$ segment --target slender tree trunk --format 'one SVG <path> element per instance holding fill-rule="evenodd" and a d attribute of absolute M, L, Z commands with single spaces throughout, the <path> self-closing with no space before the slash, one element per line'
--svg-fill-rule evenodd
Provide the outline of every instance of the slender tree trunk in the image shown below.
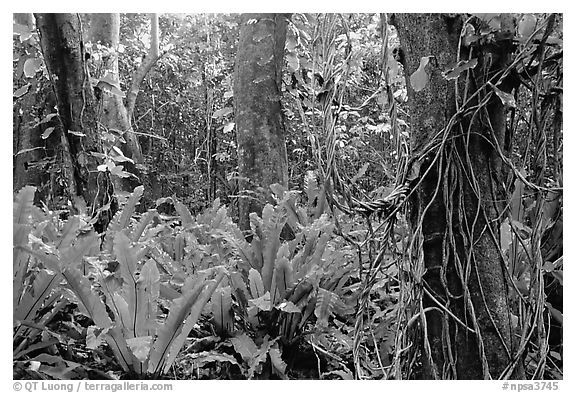
<path fill-rule="evenodd" d="M 286 187 L 288 183 L 288 170 L 285 140 L 285 129 L 281 108 L 282 71 L 286 33 L 287 14 L 245 14 L 242 18 L 238 51 L 236 61 L 234 88 L 235 112 L 238 147 L 238 162 L 241 192 L 244 196 L 239 201 L 239 225 L 244 230 L 249 229 L 249 213 L 254 212 L 260 213 L 263 207 L 263 201 L 259 195 L 264 194 L 264 200 L 269 198 L 271 184 L 278 183 Z"/>
<path fill-rule="evenodd" d="M 507 111 L 496 95 L 478 113 L 474 109 L 487 92 L 483 91 L 466 105 L 468 113 L 453 119 L 457 109 L 457 101 L 473 93 L 484 84 L 485 77 L 503 69 L 509 60 L 509 47 L 502 46 L 489 53 L 480 49 L 471 54 L 479 60 L 469 85 L 444 79 L 441 73 L 456 64 L 463 21 L 461 16 L 434 14 L 396 14 L 394 20 L 405 55 L 405 72 L 408 91 L 412 136 L 412 151 L 421 158 L 420 176 L 426 173 L 411 203 L 413 225 L 422 224 L 423 254 L 426 271 L 423 278 L 424 293 L 423 306 L 432 310 L 425 314 L 427 341 L 423 346 L 426 378 L 486 379 L 499 377 L 510 363 L 515 351 L 506 277 L 506 267 L 499 250 L 499 211 L 496 201 L 503 196 L 497 186 L 502 162 L 491 143 L 491 138 L 503 143 Z M 414 91 L 410 77 L 420 66 L 421 58 L 432 56 L 426 69 L 429 79 L 422 91 Z M 447 137 L 439 148 L 425 151 L 424 146 L 434 139 L 439 140 L 438 133 L 448 127 Z M 522 377 L 522 370 L 518 367 L 513 377 Z M 463 49 L 462 58 L 468 59 L 468 49 Z M 459 81 L 467 80 L 464 72 Z M 441 311 L 439 304 L 449 312 Z"/>
<path fill-rule="evenodd" d="M 120 13 L 103 13 L 101 14 L 89 14 L 90 26 L 86 35 L 87 40 L 94 44 L 99 43 L 107 48 L 107 54 L 95 60 L 98 74 L 93 76 L 97 78 L 110 77 L 119 86 L 119 76 L 118 53 L 120 25 Z M 117 141 L 116 146 L 120 148 L 126 156 L 132 159 L 136 165 L 143 162 L 141 148 L 137 137 L 133 132 L 127 110 L 120 95 L 108 91 L 104 89 L 101 93 L 98 102 L 100 106 L 98 113 L 98 121 L 108 129 L 115 129 L 122 133 L 126 143 L 122 144 Z M 133 177 L 119 180 L 115 183 L 124 190 L 130 192 L 137 186 L 141 184 L 141 180 L 137 181 Z M 121 163 L 127 172 L 131 173 L 140 179 L 141 175 L 133 163 L 128 162 Z"/>
<path fill-rule="evenodd" d="M 40 43 L 47 69 L 55 91 L 61 127 L 57 131 L 64 152 L 63 159 L 63 177 L 67 182 L 68 193 L 75 207 L 79 209 L 86 205 L 92 206 L 92 214 L 99 214 L 100 219 L 98 223 L 100 231 L 105 228 L 110 217 L 114 213 L 108 205 L 114 201 L 108 173 L 96 170 L 99 163 L 93 153 L 103 153 L 96 118 L 96 102 L 90 82 L 90 77 L 85 64 L 85 54 L 80 17 L 76 14 L 35 14 L 38 29 L 40 36 Z"/>
<path fill-rule="evenodd" d="M 127 104 L 128 118 L 131 119 L 135 109 L 136 99 L 140 89 L 140 86 L 145 77 L 160 57 L 159 44 L 159 25 L 158 14 L 154 13 L 150 14 L 151 26 L 151 32 L 150 47 L 145 59 L 133 75 L 131 84 L 127 96 Z"/>

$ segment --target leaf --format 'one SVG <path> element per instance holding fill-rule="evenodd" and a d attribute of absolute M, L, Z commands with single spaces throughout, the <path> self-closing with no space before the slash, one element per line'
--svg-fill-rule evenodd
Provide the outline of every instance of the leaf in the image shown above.
<path fill-rule="evenodd" d="M 426 86 L 429 80 L 428 74 L 426 72 L 425 67 L 429 62 L 430 56 L 426 56 L 421 58 L 419 67 L 410 77 L 410 82 L 413 89 L 417 92 L 423 90 Z"/>
<path fill-rule="evenodd" d="M 302 311 L 295 304 L 289 301 L 284 301 L 281 303 L 274 307 L 282 312 L 291 313 L 299 313 Z"/>
<path fill-rule="evenodd" d="M 230 274 L 230 281 L 235 291 L 234 295 L 237 301 L 242 307 L 242 309 L 246 308 L 248 304 L 248 298 L 250 295 L 247 288 L 242 275 L 239 271 L 232 271 Z"/>
<path fill-rule="evenodd" d="M 85 277 L 74 267 L 65 268 L 62 273 L 74 293 L 80 302 L 81 309 L 91 318 L 98 327 L 103 328 L 108 328 L 112 327 L 112 322 L 106 311 L 104 304 L 98 295 L 93 291 L 89 280 Z"/>
<path fill-rule="evenodd" d="M 143 336 L 127 339 L 126 342 L 128 346 L 136 358 L 141 362 L 145 362 L 148 357 L 150 351 L 152 340 L 152 336 Z"/>
<path fill-rule="evenodd" d="M 144 191 L 144 186 L 139 186 L 134 189 L 123 209 L 115 215 L 112 221 L 108 227 L 107 234 L 108 239 L 114 237 L 116 232 L 122 231 L 128 227 L 130 223 L 130 219 L 134 213 L 137 205 L 138 205 Z"/>
<path fill-rule="evenodd" d="M 212 115 L 212 118 L 216 118 L 215 119 L 223 117 L 233 112 L 233 108 L 231 107 L 224 107 L 224 108 L 214 111 Z"/>
<path fill-rule="evenodd" d="M 275 288 L 279 295 L 278 299 L 275 296 L 272 300 L 273 303 L 275 303 L 279 300 L 284 298 L 289 287 L 291 287 L 294 283 L 293 271 L 291 263 L 288 259 L 289 253 L 288 244 L 284 243 L 278 252 L 277 260 L 275 268 L 274 277 L 274 283 Z"/>
<path fill-rule="evenodd" d="M 119 264 L 121 276 L 125 285 L 129 285 L 134 292 L 136 285 L 136 276 L 137 272 L 136 269 L 137 265 L 136 250 L 130 244 L 130 239 L 122 232 L 118 232 L 114 238 L 114 253 Z"/>
<path fill-rule="evenodd" d="M 237 360 L 232 356 L 228 354 L 215 351 L 203 351 L 205 352 L 194 353 L 189 356 L 193 362 L 193 366 L 199 368 L 203 368 L 207 364 L 213 362 L 221 363 L 226 362 L 239 366 Z"/>
<path fill-rule="evenodd" d="M 354 183 L 359 179 L 363 177 L 365 173 L 369 166 L 369 163 L 367 162 L 361 167 L 356 175 L 351 179 L 351 183 Z"/>
<path fill-rule="evenodd" d="M 264 341 L 260 347 L 255 354 L 253 359 L 251 362 L 248 372 L 248 379 L 251 379 L 255 373 L 260 373 L 262 369 L 262 364 L 267 360 L 270 349 L 272 345 L 276 342 L 278 338 L 268 342 L 268 336 L 265 336 Z"/>
<path fill-rule="evenodd" d="M 124 371 L 130 371 L 130 369 L 134 370 L 135 363 L 140 362 L 135 357 L 133 353 L 129 348 L 128 344 L 124 336 L 124 331 L 122 326 L 116 326 L 108 331 L 108 333 L 106 337 L 106 341 L 112 350 L 114 354 L 116 359 Z M 135 370 L 139 373 L 142 373 L 142 370 Z"/>
<path fill-rule="evenodd" d="M 562 312 L 561 312 L 552 306 L 551 303 L 547 302 L 545 304 L 550 314 L 553 318 L 554 319 L 562 325 L 563 325 L 563 316 Z"/>
<path fill-rule="evenodd" d="M 35 276 L 32 285 L 22 296 L 16 307 L 13 311 L 13 315 L 14 319 L 19 321 L 26 320 L 32 321 L 36 319 L 37 313 L 43 305 L 45 300 L 50 294 L 51 291 L 59 284 L 62 277 L 60 274 L 50 274 L 44 270 L 40 270 Z"/>
<path fill-rule="evenodd" d="M 181 219 L 182 223 L 183 226 L 191 224 L 194 222 L 194 219 L 188 208 L 181 202 L 174 197 L 173 199 L 173 203 L 176 211 L 179 215 Z"/>
<path fill-rule="evenodd" d="M 49 138 L 53 131 L 54 131 L 55 127 L 47 127 L 43 133 L 42 132 L 41 138 L 45 140 L 45 139 Z"/>
<path fill-rule="evenodd" d="M 524 193 L 525 184 L 519 179 L 515 179 L 515 185 L 513 193 L 510 199 L 510 207 L 512 219 L 518 221 L 523 221 L 524 217 L 524 210 L 522 202 L 522 197 Z M 522 170 L 520 174 L 525 175 Z"/>
<path fill-rule="evenodd" d="M 266 292 L 264 295 L 258 298 L 249 300 L 249 304 L 250 304 L 256 307 L 260 310 L 265 311 L 269 311 L 272 309 L 272 305 L 270 299 L 270 293 Z"/>
<path fill-rule="evenodd" d="M 494 30 L 500 30 L 501 26 L 501 14 L 499 13 L 479 13 L 475 14 L 472 14 L 487 23 L 490 28 Z"/>
<path fill-rule="evenodd" d="M 158 216 L 158 214 L 156 210 L 148 210 L 141 218 L 137 225 L 132 232 L 130 237 L 135 242 L 139 240 L 147 226 L 148 226 L 153 219 L 153 218 Z"/>
<path fill-rule="evenodd" d="M 284 379 L 287 379 L 285 373 L 287 365 L 281 357 L 281 353 L 277 343 L 275 343 L 271 349 L 270 347 L 269 353 L 270 357 L 275 373 Z"/>
<path fill-rule="evenodd" d="M 17 89 L 17 90 L 13 92 L 13 97 L 15 98 L 19 98 L 28 93 L 32 85 L 29 83 L 25 85 Z"/>
<path fill-rule="evenodd" d="M 212 297 L 212 311 L 217 332 L 221 334 L 231 334 L 233 330 L 234 315 L 232 307 L 231 286 L 226 286 L 215 291 Z"/>
<path fill-rule="evenodd" d="M 512 235 L 510 227 L 508 220 L 504 220 L 501 225 L 500 230 L 500 246 L 503 252 L 507 250 L 508 250 L 512 240 Z"/>
<path fill-rule="evenodd" d="M 515 98 L 514 97 L 511 93 L 507 93 L 503 91 L 491 83 L 489 81 L 488 83 L 500 99 L 504 105 L 510 107 L 515 108 L 516 106 Z"/>
<path fill-rule="evenodd" d="M 155 260 L 149 259 L 144 265 L 141 270 L 136 284 L 137 296 L 137 303 L 135 309 L 135 334 L 137 337 L 146 336 L 152 336 L 156 334 L 157 325 L 158 309 L 157 303 L 159 299 L 160 287 L 160 275 Z M 135 353 L 137 357 L 139 356 Z"/>
<path fill-rule="evenodd" d="M 222 280 L 224 273 L 220 273 L 215 280 L 204 281 L 204 279 L 199 279 L 193 287 L 189 290 L 184 291 L 183 295 L 172 302 L 168 317 L 158 330 L 158 336 L 152 347 L 148 368 L 148 372 L 157 373 L 162 371 L 166 372 L 170 367 L 181 348 L 186 338 L 199 317 L 206 303 L 210 298 L 216 287 Z M 193 280 L 198 278 L 191 278 L 188 280 Z"/>
<path fill-rule="evenodd" d="M 13 224 L 28 224 L 28 219 L 31 213 L 34 197 L 36 191 L 36 187 L 32 186 L 24 186 L 18 193 L 15 199 L 13 206 Z"/>
<path fill-rule="evenodd" d="M 116 146 L 111 147 L 116 154 L 115 155 L 111 155 L 111 158 L 116 162 L 129 162 L 133 164 L 134 164 L 134 161 L 131 159 L 125 156 L 120 148 Z"/>
<path fill-rule="evenodd" d="M 230 132 L 234 129 L 235 125 L 235 123 L 233 122 L 228 122 L 223 128 L 223 133 L 226 134 Z"/>
<path fill-rule="evenodd" d="M 73 246 L 68 247 L 61 251 L 60 262 L 63 267 L 71 266 L 80 267 L 82 266 L 84 256 L 89 255 L 98 245 L 98 237 L 95 233 L 91 233 L 87 235 L 77 238 Z"/>
<path fill-rule="evenodd" d="M 230 340 L 236 352 L 241 355 L 242 359 L 248 364 L 252 362 L 258 350 L 258 348 L 254 342 L 246 333 L 242 333 L 242 334 L 236 337 L 232 337 Z"/>
<path fill-rule="evenodd" d="M 13 23 L 13 34 L 19 36 L 20 40 L 21 43 L 27 40 L 32 36 L 32 32 L 28 26 L 21 24 L 17 23 Z"/>
<path fill-rule="evenodd" d="M 533 14 L 525 14 L 521 19 L 518 24 L 518 36 L 523 40 L 521 41 L 526 41 L 534 32 L 536 28 L 537 22 L 537 17 Z"/>
<path fill-rule="evenodd" d="M 320 326 L 328 324 L 328 319 L 332 314 L 338 298 L 337 294 L 319 287 L 317 297 L 316 306 L 314 312 L 315 316 L 318 318 L 317 323 Z"/>
<path fill-rule="evenodd" d="M 474 58 L 468 61 L 459 61 L 458 65 L 443 72 L 442 75 L 445 79 L 450 80 L 454 80 L 463 72 L 470 69 L 474 69 L 478 63 L 478 58 Z"/>
<path fill-rule="evenodd" d="M 265 291 L 261 276 L 259 272 L 255 269 L 251 268 L 248 275 L 250 291 L 253 299 L 259 298 L 264 295 Z"/>
<path fill-rule="evenodd" d="M 55 247 L 60 250 L 62 250 L 70 246 L 75 238 L 76 238 L 80 223 L 80 218 L 77 216 L 72 216 L 66 223 L 63 229 L 62 228 L 62 233 L 59 240 L 56 242 Z"/>
<path fill-rule="evenodd" d="M 123 170 L 124 166 L 122 165 L 118 165 L 111 168 L 109 168 L 110 172 L 111 175 L 116 176 L 122 178 L 127 178 L 131 176 L 131 174 L 130 173 Z"/>
<path fill-rule="evenodd" d="M 24 73 L 24 74 L 27 78 L 31 78 L 35 76 L 37 72 L 41 69 L 42 65 L 42 61 L 41 59 L 33 58 L 29 58 L 25 61 L 23 69 Z"/>
<path fill-rule="evenodd" d="M 78 137 L 84 137 L 87 135 L 81 132 L 70 130 L 68 130 L 68 134 L 69 133 Z"/>
<path fill-rule="evenodd" d="M 292 73 L 297 72 L 300 67 L 299 58 L 296 52 L 287 52 L 285 57 L 288 64 L 289 71 Z"/>
<path fill-rule="evenodd" d="M 100 328 L 96 326 L 88 326 L 86 334 L 86 347 L 93 350 L 100 346 L 104 340 L 107 330 Z"/>
<path fill-rule="evenodd" d="M 274 269 L 276 257 L 280 246 L 280 234 L 286 222 L 286 215 L 276 211 L 270 204 L 266 204 L 262 212 L 262 233 L 261 240 L 263 243 L 263 264 L 261 272 L 262 280 L 264 284 L 264 289 L 269 291 L 271 289 Z"/>
<path fill-rule="evenodd" d="M 55 117 L 59 115 L 56 113 L 51 113 L 47 115 L 42 119 L 38 123 L 34 124 L 34 127 L 38 126 L 44 123 L 46 123 L 50 121 Z"/>

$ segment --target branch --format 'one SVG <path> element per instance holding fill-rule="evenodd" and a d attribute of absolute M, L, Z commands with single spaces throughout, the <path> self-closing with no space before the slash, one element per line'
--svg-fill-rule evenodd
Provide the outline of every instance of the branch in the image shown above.
<path fill-rule="evenodd" d="M 150 15 L 151 21 L 151 41 L 150 48 L 144 60 L 135 73 L 132 80 L 130 88 L 127 95 L 127 108 L 128 118 L 131 119 L 134 111 L 137 96 L 139 92 L 141 84 L 145 77 L 152 68 L 160 56 L 159 53 L 159 38 L 158 15 L 159 14 L 155 13 Z"/>

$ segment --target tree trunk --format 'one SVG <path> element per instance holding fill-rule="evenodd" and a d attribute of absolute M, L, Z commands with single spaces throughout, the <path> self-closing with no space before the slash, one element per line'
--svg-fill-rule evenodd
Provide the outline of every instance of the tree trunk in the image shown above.
<path fill-rule="evenodd" d="M 159 25 L 158 14 L 154 13 L 150 15 L 151 25 L 150 36 L 151 34 L 150 43 L 150 48 L 143 61 L 132 77 L 132 81 L 127 96 L 127 104 L 128 118 L 131 119 L 135 108 L 136 99 L 140 89 L 140 86 L 145 77 L 152 68 L 160 56 L 159 45 Z"/>
<path fill-rule="evenodd" d="M 141 174 L 134 165 L 142 163 L 143 159 L 137 136 L 133 132 L 126 108 L 120 95 L 103 89 L 98 101 L 100 105 L 99 116 L 99 122 L 109 130 L 114 129 L 120 131 L 126 141 L 125 146 L 116 141 L 115 145 L 123 151 L 124 155 L 132 159 L 135 163 L 123 162 L 124 170 L 134 175 L 139 179 Z M 99 43 L 107 48 L 102 57 L 93 61 L 97 63 L 96 68 L 100 71 L 93 77 L 102 78 L 108 75 L 119 87 L 118 45 L 119 47 L 120 14 L 114 13 L 103 13 L 101 14 L 90 14 L 90 27 L 87 33 L 87 40 L 94 44 Z M 142 183 L 131 176 L 130 178 L 120 179 L 116 183 L 122 190 L 131 192 L 137 186 Z"/>
<path fill-rule="evenodd" d="M 15 89 L 28 85 L 27 92 L 22 96 L 16 98 L 13 110 L 13 130 L 14 139 L 13 150 L 14 154 L 13 161 L 13 185 L 14 191 L 21 189 L 25 185 L 31 184 L 40 188 L 42 182 L 43 172 L 35 164 L 43 158 L 43 145 L 39 128 L 33 125 L 37 122 L 35 110 L 38 106 L 38 91 L 41 87 L 36 77 L 28 80 L 23 73 L 23 66 L 28 59 L 33 59 L 36 51 L 30 40 L 20 44 L 17 54 L 20 63 L 17 67 L 14 82 Z M 35 28 L 32 14 L 22 14 L 14 14 L 14 23 L 24 26 L 31 31 Z"/>
<path fill-rule="evenodd" d="M 423 277 L 424 294 L 423 307 L 433 309 L 425 314 L 426 343 L 422 346 L 425 377 L 448 379 L 496 379 L 505 371 L 515 353 L 505 265 L 499 249 L 499 209 L 495 201 L 503 197 L 497 185 L 502 161 L 489 141 L 493 139 L 503 142 L 507 111 L 495 93 L 479 112 L 473 109 L 487 93 L 482 91 L 465 105 L 469 112 L 453 118 L 463 98 L 484 85 L 486 76 L 503 70 L 509 60 L 510 48 L 503 45 L 489 52 L 482 47 L 471 53 L 478 61 L 469 84 L 465 86 L 466 72 L 462 74 L 457 85 L 442 76 L 442 72 L 454 66 L 458 59 L 459 41 L 464 19 L 460 16 L 436 14 L 397 14 L 393 19 L 405 54 L 404 67 L 408 92 L 412 135 L 412 150 L 421 163 L 420 176 L 424 176 L 410 205 L 412 212 L 412 225 L 422 227 L 423 257 L 426 271 Z M 433 56 L 425 69 L 429 79 L 422 90 L 414 91 L 410 76 L 416 72 L 423 57 Z M 439 147 L 424 149 L 433 139 L 442 143 Z M 463 47 L 461 59 L 468 59 L 468 49 Z M 522 369 L 518 367 L 513 377 L 523 377 Z"/>
<path fill-rule="evenodd" d="M 234 86 L 235 113 L 238 147 L 238 164 L 242 197 L 239 204 L 239 224 L 241 229 L 246 230 L 250 229 L 249 214 L 253 212 L 261 213 L 263 202 L 270 199 L 270 184 L 278 183 L 286 187 L 288 183 L 288 169 L 285 139 L 285 128 L 281 111 L 282 77 L 287 14 L 245 14 L 242 18 L 238 51 L 237 55 Z"/>
<path fill-rule="evenodd" d="M 93 153 L 102 153 L 101 143 L 96 116 L 96 102 L 90 82 L 90 77 L 85 64 L 85 54 L 79 14 L 35 14 L 40 38 L 40 43 L 47 69 L 55 91 L 61 127 L 54 132 L 59 136 L 64 153 L 63 157 L 63 169 L 69 195 L 78 210 L 87 205 L 92 206 L 92 214 L 99 214 L 98 230 L 105 228 L 109 218 L 113 213 L 108 204 L 114 201 L 108 173 L 97 170 L 98 162 Z"/>

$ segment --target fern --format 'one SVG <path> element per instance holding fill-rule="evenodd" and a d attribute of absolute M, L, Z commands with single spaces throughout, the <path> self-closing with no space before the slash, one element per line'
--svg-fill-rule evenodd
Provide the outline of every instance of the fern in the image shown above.
<path fill-rule="evenodd" d="M 261 277 L 259 272 L 255 269 L 250 269 L 249 274 L 249 279 L 250 291 L 252 295 L 252 298 L 258 298 L 264 295 L 265 291 L 264 285 Z"/>
<path fill-rule="evenodd" d="M 134 214 L 137 206 L 143 194 L 144 188 L 143 186 L 137 186 L 127 200 L 126 204 L 121 211 L 117 212 L 112 220 L 109 225 L 107 230 L 107 234 L 114 234 L 127 229 L 130 223 L 130 220 Z"/>
<path fill-rule="evenodd" d="M 71 267 L 69 268 L 65 268 L 62 272 L 63 275 L 80 302 L 79 305 L 82 311 L 94 321 L 97 326 L 104 329 L 112 327 L 112 322 L 105 309 L 104 304 L 98 295 L 92 291 L 91 286 L 87 278 L 82 275 L 76 268 Z"/>
<path fill-rule="evenodd" d="M 318 291 L 315 309 L 314 308 L 314 313 L 317 318 L 317 325 L 324 326 L 328 325 L 328 320 L 330 316 L 332 316 L 335 307 L 339 299 L 338 295 L 332 292 L 322 288 L 319 288 Z"/>
<path fill-rule="evenodd" d="M 273 304 L 275 304 L 285 297 L 288 288 L 293 285 L 293 272 L 291 262 L 288 260 L 289 254 L 288 244 L 284 243 L 278 252 L 277 261 L 275 265 L 274 274 L 273 287 L 271 291 Z"/>
<path fill-rule="evenodd" d="M 170 308 L 170 312 L 166 321 L 158 330 L 158 336 L 152 347 L 147 371 L 156 374 L 167 371 L 171 365 L 189 333 L 199 317 L 203 308 L 222 279 L 225 273 L 220 273 L 215 280 L 209 280 L 207 281 L 190 279 L 196 281 L 192 289 L 186 292 L 179 298 L 174 300 Z"/>
<path fill-rule="evenodd" d="M 136 284 L 138 302 L 136 304 L 136 308 L 135 313 L 136 317 L 135 326 L 135 333 L 136 337 L 148 336 L 152 336 L 156 333 L 158 313 L 157 302 L 159 298 L 160 288 L 160 275 L 155 262 L 149 259 L 142 268 Z"/>

